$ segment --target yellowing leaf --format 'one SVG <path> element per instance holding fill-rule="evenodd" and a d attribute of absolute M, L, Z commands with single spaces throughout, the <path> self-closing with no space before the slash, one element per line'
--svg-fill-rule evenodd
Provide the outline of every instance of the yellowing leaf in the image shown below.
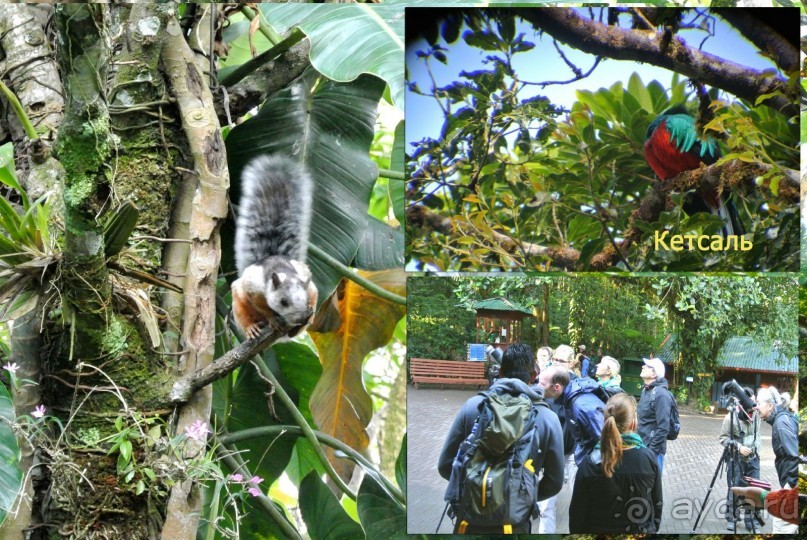
<path fill-rule="evenodd" d="M 359 451 L 365 449 L 369 443 L 366 428 L 372 416 L 372 402 L 364 387 L 362 377 L 362 364 L 368 353 L 388 343 L 398 322 L 406 314 L 405 306 L 380 298 L 352 281 L 347 281 L 338 302 L 338 306 L 342 319 L 342 326 L 335 332 L 324 333 L 308 332 L 318 349 L 323 372 L 311 396 L 310 409 L 319 430 L 333 436 Z M 405 273 L 401 268 L 375 272 L 360 272 L 360 275 L 387 290 L 399 295 L 405 295 L 406 286 Z M 347 460 L 333 460 L 333 454 L 329 453 L 336 469 L 345 480 L 349 480 L 354 466 Z"/>
<path fill-rule="evenodd" d="M 779 189 L 779 185 L 782 178 L 779 175 L 775 176 L 771 179 L 769 187 L 774 196 L 778 196 Z"/>

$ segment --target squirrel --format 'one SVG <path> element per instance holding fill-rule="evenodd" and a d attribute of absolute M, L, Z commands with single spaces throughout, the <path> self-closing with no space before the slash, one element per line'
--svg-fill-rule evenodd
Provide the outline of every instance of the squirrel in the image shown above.
<path fill-rule="evenodd" d="M 287 157 L 276 155 L 255 157 L 242 172 L 242 191 L 236 223 L 235 256 L 239 278 L 232 283 L 233 312 L 236 320 L 249 339 L 258 337 L 266 325 L 274 329 L 288 325 L 295 326 L 286 336 L 293 337 L 306 328 L 313 319 L 318 293 L 305 259 L 307 251 L 312 202 L 313 181 L 302 165 Z"/>

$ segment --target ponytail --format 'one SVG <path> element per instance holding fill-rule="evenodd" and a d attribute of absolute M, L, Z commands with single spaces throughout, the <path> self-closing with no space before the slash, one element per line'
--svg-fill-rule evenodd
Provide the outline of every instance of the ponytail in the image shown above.
<path fill-rule="evenodd" d="M 604 423 L 601 438 L 601 443 L 602 465 L 603 473 L 606 478 L 611 478 L 617 465 L 621 461 L 623 452 L 621 436 L 614 416 L 608 416 Z"/>
<path fill-rule="evenodd" d="M 602 470 L 605 477 L 610 479 L 614 474 L 615 470 L 620 463 L 623 455 L 622 434 L 630 431 L 631 425 L 636 418 L 636 399 L 625 393 L 619 393 L 612 396 L 605 405 L 604 420 L 600 443 L 602 459 Z"/>

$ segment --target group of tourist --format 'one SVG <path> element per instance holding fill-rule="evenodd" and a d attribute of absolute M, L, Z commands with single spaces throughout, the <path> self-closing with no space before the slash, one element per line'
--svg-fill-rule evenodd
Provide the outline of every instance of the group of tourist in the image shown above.
<path fill-rule="evenodd" d="M 455 534 L 531 533 L 531 522 L 539 516 L 538 533 L 556 533 L 556 501 L 564 483 L 574 478 L 569 515 L 569 533 L 651 534 L 659 532 L 662 518 L 662 476 L 668 440 L 675 440 L 681 428 L 677 408 L 667 382 L 665 364 L 658 358 L 644 358 L 640 376 L 644 384 L 638 401 L 620 388 L 620 361 L 600 353 L 596 364 L 587 358 L 584 346 L 575 351 L 568 345 L 539 348 L 535 355 L 527 344 L 510 344 L 496 362 L 496 348 L 487 349 L 500 370 L 488 391 L 473 396 L 464 404 L 448 433 L 438 463 L 439 473 L 450 482 L 446 495 L 455 523 Z M 793 487 L 797 477 L 797 430 L 782 398 L 774 388 L 761 388 L 757 397 L 758 406 L 735 419 L 734 429 L 724 421 L 720 444 L 737 445 L 739 458 L 732 463 L 730 486 L 746 487 L 743 477 L 759 478 L 759 418 L 773 424 L 773 445 L 781 487 Z M 734 492 L 729 492 L 726 518 L 731 531 L 739 521 L 749 529 L 763 525 L 760 516 Z M 507 476 L 523 470 L 519 478 Z M 750 508 L 741 516 L 739 508 Z M 532 500 L 518 501 L 521 496 Z"/>

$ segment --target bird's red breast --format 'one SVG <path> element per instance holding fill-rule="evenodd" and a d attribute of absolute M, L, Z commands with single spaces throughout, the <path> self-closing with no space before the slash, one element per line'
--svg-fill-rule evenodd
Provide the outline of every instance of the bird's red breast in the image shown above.
<path fill-rule="evenodd" d="M 672 140 L 669 132 L 666 127 L 666 119 L 656 128 L 644 144 L 645 156 L 648 163 L 660 179 L 664 180 L 672 178 L 684 171 L 696 169 L 702 161 L 697 155 L 680 151 Z"/>

